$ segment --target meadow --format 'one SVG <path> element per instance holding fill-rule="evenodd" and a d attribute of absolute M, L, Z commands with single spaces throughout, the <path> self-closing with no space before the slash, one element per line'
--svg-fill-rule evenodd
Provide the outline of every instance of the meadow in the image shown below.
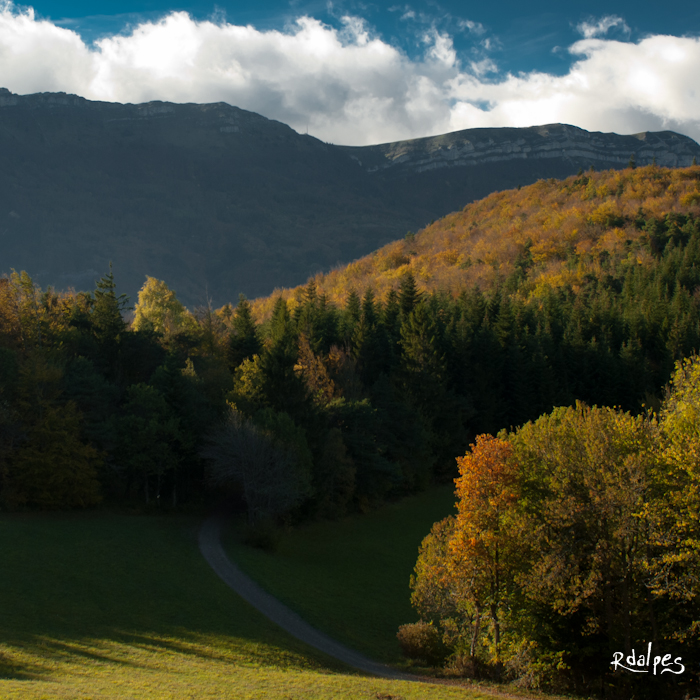
<path fill-rule="evenodd" d="M 234 698 L 238 699 L 392 698 L 439 699 L 491 697 L 486 691 L 385 680 L 359 675 L 289 637 L 231 592 L 208 567 L 198 551 L 196 537 L 201 518 L 173 516 L 163 517 L 98 512 L 83 514 L 0 514 L 0 602 L 0 699 L 7 700 L 69 699 L 73 700 Z"/>
<path fill-rule="evenodd" d="M 266 589 L 319 629 L 349 646 L 373 658 L 392 664 L 404 663 L 396 637 L 399 625 L 416 621 L 417 616 L 410 604 L 409 579 L 416 561 L 419 545 L 434 523 L 453 511 L 455 499 L 452 485 L 438 487 L 362 515 L 357 514 L 337 521 L 309 523 L 286 532 L 274 553 L 251 548 L 242 543 L 243 522 L 234 522 L 224 541 L 229 557 Z"/>

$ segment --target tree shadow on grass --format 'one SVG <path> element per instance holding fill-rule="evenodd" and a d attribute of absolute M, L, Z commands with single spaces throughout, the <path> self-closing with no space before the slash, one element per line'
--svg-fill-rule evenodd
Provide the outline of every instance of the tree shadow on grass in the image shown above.
<path fill-rule="evenodd" d="M 73 661 L 79 665 L 106 664 L 123 667 L 158 666 L 158 653 L 233 665 L 305 669 L 332 673 L 343 668 L 290 637 L 251 608 L 219 579 L 202 557 L 195 543 L 200 520 L 189 517 L 141 517 L 100 513 L 48 515 L 36 514 L 23 518 L 0 516 L 0 542 L 5 560 L 0 585 L 0 679 L 49 679 L 70 669 Z"/>
<path fill-rule="evenodd" d="M 104 640 L 73 640 L 38 637 L 37 641 L 42 657 L 54 660 L 62 660 L 78 657 L 85 660 L 110 664 L 114 664 L 136 668 L 148 668 L 147 664 L 139 663 L 132 660 L 121 658 L 117 655 L 96 649 L 97 645 L 104 644 Z"/>
<path fill-rule="evenodd" d="M 38 664 L 16 659 L 4 652 L 0 651 L 0 680 L 39 680 L 44 678 L 49 674 L 48 670 Z"/>
<path fill-rule="evenodd" d="M 297 651 L 267 643 L 263 644 L 252 640 L 233 637 L 228 640 L 217 639 L 215 647 L 207 636 L 181 630 L 178 635 L 163 637 L 159 635 L 133 632 L 124 634 L 124 641 L 131 646 L 140 648 L 146 651 L 165 651 L 235 665 L 242 663 L 269 666 L 273 665 L 281 669 L 302 669 L 325 673 L 349 673 L 348 667 L 324 655 L 322 656 L 313 650 L 307 655 L 303 655 Z"/>
<path fill-rule="evenodd" d="M 19 653 L 14 655 L 5 651 L 0 651 L 0 680 L 49 680 L 56 672 L 55 663 L 78 658 L 86 661 L 140 668 L 148 668 L 147 664 L 141 664 L 129 659 L 121 658 L 115 654 L 99 650 L 99 645 L 105 643 L 101 640 L 59 639 L 42 635 L 33 635 L 17 642 L 14 647 Z M 35 660 L 27 660 L 27 656 Z"/>

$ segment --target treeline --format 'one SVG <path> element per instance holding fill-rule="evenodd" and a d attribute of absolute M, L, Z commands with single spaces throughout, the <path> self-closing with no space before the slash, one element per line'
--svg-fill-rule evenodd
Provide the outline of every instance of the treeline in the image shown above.
<path fill-rule="evenodd" d="M 423 542 L 412 582 L 412 601 L 424 620 L 400 629 L 399 638 L 408 655 L 436 662 L 451 654 L 451 663 L 470 675 L 516 680 L 521 685 L 567 690 L 613 698 L 688 698 L 698 681 L 700 570 L 700 472 L 700 359 L 696 356 L 677 364 L 669 392 L 659 411 L 635 416 L 617 409 L 576 406 L 559 408 L 511 432 L 478 436 L 464 457 L 458 459 L 460 477 L 456 480 L 457 514 L 437 523 Z"/>
<path fill-rule="evenodd" d="M 417 233 L 408 232 L 404 240 L 398 240 L 348 265 L 314 277 L 318 290 L 335 303 L 342 303 L 351 287 L 360 290 L 372 285 L 378 297 L 384 298 L 406 272 L 411 272 L 426 293 L 448 288 L 457 293 L 476 285 L 490 293 L 500 282 L 517 270 L 518 259 L 524 247 L 528 247 L 533 266 L 528 275 L 528 293 L 540 286 L 580 286 L 589 275 L 600 276 L 602 259 L 636 257 L 643 265 L 649 261 L 647 234 L 638 221 L 663 220 L 669 215 L 688 214 L 696 217 L 700 211 L 700 167 L 670 168 L 649 167 L 581 173 L 563 180 L 543 180 L 522 188 L 496 192 L 432 223 Z M 275 300 L 275 295 L 254 301 L 255 313 L 268 318 Z M 296 290 L 281 290 L 281 294 L 293 304 Z"/>
<path fill-rule="evenodd" d="M 519 424 L 576 400 L 640 411 L 643 404 L 656 408 L 675 361 L 700 347 L 700 220 L 689 214 L 671 214 L 661 219 L 639 215 L 636 224 L 649 258 L 600 256 L 598 271 L 575 284 L 530 284 L 534 264 L 530 245 L 522 245 L 513 271 L 487 293 L 475 287 L 454 297 L 449 291 L 420 292 L 410 272 L 381 300 L 370 289 L 349 291 L 343 304 L 331 303 L 311 282 L 298 293 L 294 306 L 279 298 L 269 319 L 257 324 L 244 297 L 235 308 L 186 310 L 163 282 L 149 278 L 142 289 L 131 321 L 125 321 L 128 301 L 117 295 L 111 272 L 102 279 L 93 293 L 65 294 L 39 290 L 25 273 L 0 280 L 0 495 L 5 506 L 70 507 L 96 503 L 100 498 L 175 503 L 203 498 L 209 483 L 217 494 L 230 490 L 243 496 L 254 520 L 340 516 L 350 510 L 364 509 L 454 475 L 454 455 L 463 453 L 475 435 Z M 569 265 L 576 266 L 580 254 L 572 251 Z"/>

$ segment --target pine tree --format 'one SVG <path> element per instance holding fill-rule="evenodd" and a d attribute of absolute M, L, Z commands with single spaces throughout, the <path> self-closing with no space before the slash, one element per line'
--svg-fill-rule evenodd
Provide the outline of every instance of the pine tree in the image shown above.
<path fill-rule="evenodd" d="M 342 319 L 342 335 L 345 341 L 346 345 L 351 346 L 353 335 L 361 317 L 361 301 L 356 291 L 352 288 L 348 294 Z"/>
<path fill-rule="evenodd" d="M 239 301 L 234 313 L 231 324 L 231 331 L 228 344 L 228 364 L 232 370 L 239 366 L 244 360 L 250 358 L 261 351 L 261 344 L 257 332 L 257 328 L 252 315 L 251 306 L 244 295 L 240 294 Z"/>
<path fill-rule="evenodd" d="M 96 284 L 96 288 L 94 292 L 94 304 L 91 317 L 93 332 L 98 341 L 104 345 L 118 342 L 121 335 L 126 329 L 126 323 L 122 316 L 122 311 L 127 310 L 129 300 L 126 294 L 116 295 L 116 286 L 110 262 L 109 273 L 103 276 Z"/>
<path fill-rule="evenodd" d="M 399 304 L 402 316 L 405 320 L 415 307 L 421 295 L 417 289 L 414 277 L 409 270 L 401 279 L 399 297 Z"/>
<path fill-rule="evenodd" d="M 90 315 L 90 327 L 97 346 L 96 362 L 106 373 L 108 377 L 119 384 L 123 378 L 120 363 L 120 347 L 127 325 L 122 316 L 122 311 L 126 309 L 128 304 L 128 297 L 124 294 L 117 296 L 115 291 L 116 287 L 110 263 L 110 272 L 98 281 L 94 294 L 94 299 Z"/>
<path fill-rule="evenodd" d="M 368 288 L 363 296 L 360 321 L 356 326 L 353 336 L 353 350 L 358 363 L 362 379 L 366 386 L 371 386 L 377 379 L 382 371 L 388 371 L 390 363 L 390 351 L 384 327 L 379 322 L 379 314 L 376 306 L 372 289 Z"/>

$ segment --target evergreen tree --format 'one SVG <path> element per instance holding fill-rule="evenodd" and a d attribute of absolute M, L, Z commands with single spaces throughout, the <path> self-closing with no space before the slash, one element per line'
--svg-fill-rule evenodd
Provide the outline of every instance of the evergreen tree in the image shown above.
<path fill-rule="evenodd" d="M 94 293 L 92 306 L 90 314 L 90 325 L 92 334 L 96 342 L 96 355 L 93 359 L 106 373 L 108 378 L 119 383 L 123 382 L 122 369 L 120 361 L 120 347 L 127 325 L 122 316 L 122 312 L 128 307 L 128 297 L 124 294 L 116 295 L 116 286 L 110 263 L 110 271 L 98 281 Z"/>
<path fill-rule="evenodd" d="M 346 345 L 351 347 L 353 335 L 361 317 L 361 301 L 356 291 L 352 288 L 348 294 L 343 312 L 341 333 Z"/>
<path fill-rule="evenodd" d="M 128 308 L 129 298 L 124 294 L 116 295 L 116 288 L 111 263 L 109 272 L 96 283 L 96 288 L 94 292 L 94 303 L 91 315 L 91 321 L 94 335 L 102 346 L 118 343 L 127 326 L 122 316 L 122 312 Z"/>
<path fill-rule="evenodd" d="M 254 354 L 259 354 L 262 346 L 258 337 L 257 328 L 252 316 L 251 305 L 242 293 L 232 319 L 228 347 L 228 363 L 232 370 L 239 366 L 243 360 L 251 358 Z"/>
<path fill-rule="evenodd" d="M 369 287 L 363 295 L 360 320 L 355 329 L 352 340 L 354 354 L 357 359 L 361 377 L 366 386 L 371 386 L 376 380 L 381 372 L 388 370 L 389 350 L 383 327 L 379 323 L 379 315 L 375 303 L 373 290 Z"/>
<path fill-rule="evenodd" d="M 421 295 L 417 288 L 413 274 L 408 270 L 401 279 L 399 295 L 399 304 L 401 311 L 402 318 L 406 319 L 415 307 Z"/>
<path fill-rule="evenodd" d="M 116 455 L 119 467 L 124 471 L 127 478 L 127 485 L 142 490 L 147 504 L 155 494 L 156 503 L 160 503 L 161 490 L 165 473 L 177 470 L 182 459 L 181 452 L 182 435 L 179 420 L 163 395 L 155 387 L 143 384 L 137 384 L 128 388 L 123 413 L 118 422 L 118 447 Z"/>

